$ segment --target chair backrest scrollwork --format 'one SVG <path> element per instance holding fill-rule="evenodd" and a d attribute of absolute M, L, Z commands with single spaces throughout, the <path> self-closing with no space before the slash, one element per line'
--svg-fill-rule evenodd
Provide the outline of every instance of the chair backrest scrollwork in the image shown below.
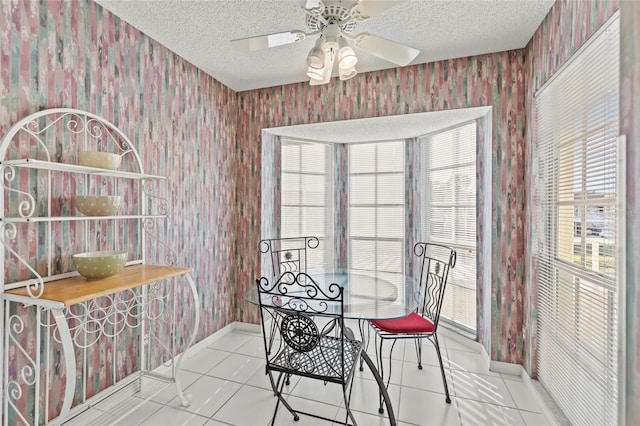
<path fill-rule="evenodd" d="M 259 242 L 259 249 L 260 253 L 269 255 L 273 276 L 279 276 L 287 272 L 307 272 L 307 249 L 316 249 L 319 245 L 319 238 L 312 236 L 304 236 L 302 237 L 279 238 L 273 239 L 265 239 Z"/>
<path fill-rule="evenodd" d="M 420 280 L 420 290 L 418 304 L 418 313 L 432 321 L 434 325 L 438 324 L 443 301 L 443 297 L 449 276 L 450 269 L 455 267 L 456 261 L 456 253 L 452 248 L 440 244 L 419 242 L 414 245 L 414 254 L 421 259 Z"/>

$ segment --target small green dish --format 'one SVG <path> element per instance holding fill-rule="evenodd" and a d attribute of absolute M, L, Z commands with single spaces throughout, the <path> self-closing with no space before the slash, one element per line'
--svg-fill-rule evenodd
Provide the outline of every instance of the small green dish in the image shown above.
<path fill-rule="evenodd" d="M 121 271 L 124 267 L 128 257 L 128 251 L 98 251 L 94 252 L 79 253 L 72 256 L 73 261 L 79 274 L 90 280 L 106 278 L 115 275 Z"/>

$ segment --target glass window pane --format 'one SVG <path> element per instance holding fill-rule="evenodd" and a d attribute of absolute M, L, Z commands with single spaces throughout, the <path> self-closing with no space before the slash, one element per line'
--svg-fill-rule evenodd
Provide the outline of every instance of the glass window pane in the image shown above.
<path fill-rule="evenodd" d="M 383 270 L 401 277 L 403 273 L 404 256 L 403 252 L 405 231 L 404 226 L 405 195 L 404 166 L 404 141 L 355 144 L 349 147 L 350 174 L 349 181 L 350 205 L 348 214 L 349 220 L 349 267 L 375 272 Z"/>
<path fill-rule="evenodd" d="M 404 173 L 397 173 L 393 174 L 381 174 L 377 176 L 377 202 L 380 204 L 394 204 L 403 205 L 405 201 L 405 193 L 402 189 L 404 188 Z"/>
<path fill-rule="evenodd" d="M 376 197 L 375 188 L 375 175 L 353 175 L 350 179 L 349 190 L 349 202 L 353 205 L 360 205 L 362 204 L 371 205 L 375 204 Z"/>
<path fill-rule="evenodd" d="M 349 234 L 353 237 L 368 237 L 372 238 L 375 237 L 376 207 L 350 207 L 349 212 Z"/>

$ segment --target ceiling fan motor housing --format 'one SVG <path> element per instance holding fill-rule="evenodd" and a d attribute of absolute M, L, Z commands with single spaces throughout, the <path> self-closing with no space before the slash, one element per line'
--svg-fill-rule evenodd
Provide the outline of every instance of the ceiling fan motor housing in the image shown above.
<path fill-rule="evenodd" d="M 324 7 L 318 15 L 307 15 L 306 22 L 308 28 L 312 31 L 323 31 L 326 27 L 332 23 L 336 23 L 342 32 L 351 33 L 355 29 L 356 22 L 352 17 L 349 9 L 339 4 L 331 3 L 324 5 Z"/>

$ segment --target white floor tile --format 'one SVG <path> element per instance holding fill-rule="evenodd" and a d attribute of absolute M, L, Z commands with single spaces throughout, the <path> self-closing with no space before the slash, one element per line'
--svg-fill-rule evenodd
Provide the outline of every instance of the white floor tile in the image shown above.
<path fill-rule="evenodd" d="M 383 379 L 386 384 L 389 374 L 391 374 L 390 383 L 400 385 L 402 378 L 404 363 L 400 360 L 395 359 L 391 359 L 391 365 L 389 365 L 389 359 L 384 357 L 383 362 L 383 368 L 382 372 L 384 375 Z M 365 363 L 363 373 L 357 370 L 355 374 L 360 377 L 369 378 L 373 380 L 373 376 L 367 365 Z M 371 360 L 376 364 L 376 359 L 374 358 Z M 413 368 L 417 369 L 417 365 L 414 365 Z"/>
<path fill-rule="evenodd" d="M 105 424 L 114 424 L 126 426 L 139 424 L 164 406 L 159 403 L 148 401 L 140 397 L 141 393 L 138 389 L 137 383 L 134 382 L 99 402 L 95 404 L 94 409 L 107 413 L 109 417 L 95 418 L 91 418 L 87 416 L 89 413 L 84 414 L 81 419 L 81 423 L 94 425 Z M 174 397 L 176 394 L 176 389 L 174 385 L 143 377 L 140 383 L 142 389 L 146 389 L 147 392 L 153 389 L 160 390 L 170 387 Z"/>
<path fill-rule="evenodd" d="M 96 426 L 109 425 L 117 419 L 112 413 L 106 413 L 97 409 L 89 408 L 76 417 L 64 423 L 63 422 L 64 426 L 79 426 L 94 425 Z"/>
<path fill-rule="evenodd" d="M 452 380 L 456 396 L 464 398 L 513 408 L 517 408 L 510 394 L 502 378 L 502 377 L 484 375 L 462 371 L 452 370 Z"/>
<path fill-rule="evenodd" d="M 338 412 L 338 407 L 303 398 L 298 398 L 294 396 L 289 396 L 287 400 L 294 410 L 302 411 L 326 417 L 330 419 L 335 418 Z M 293 416 L 285 407 L 281 406 L 278 411 L 275 424 L 277 426 L 330 426 L 330 422 L 305 415 L 299 415 L 299 421 L 294 421 Z M 272 410 L 275 409 L 275 400 L 274 398 Z M 269 416 L 267 420 L 272 419 Z"/>
<path fill-rule="evenodd" d="M 195 413 L 205 417 L 210 417 L 219 409 L 243 386 L 237 383 L 208 376 L 203 376 L 186 389 L 185 393 L 190 397 L 191 403 L 189 407 L 183 407 L 177 398 L 172 399 L 169 404 L 171 407 Z"/>
<path fill-rule="evenodd" d="M 246 343 L 239 347 L 236 353 L 260 358 L 265 360 L 264 341 L 262 337 L 253 337 Z"/>
<path fill-rule="evenodd" d="M 265 374 L 264 368 L 262 366 L 245 384 L 247 385 L 261 388 L 267 390 L 272 391 L 272 387 L 269 378 L 269 376 Z M 300 376 L 290 376 L 290 384 L 285 386 L 283 389 L 283 394 L 290 394 L 293 390 L 300 379 Z M 274 380 L 277 380 L 277 374 L 274 374 Z"/>
<path fill-rule="evenodd" d="M 555 423 L 551 421 L 543 414 L 524 411 L 520 411 L 520 414 L 522 417 L 526 426 L 550 426 Z"/>
<path fill-rule="evenodd" d="M 351 409 L 355 418 L 359 425 L 370 426 L 389 426 L 389 420 L 386 413 L 382 414 L 378 414 L 377 411 L 363 412 Z M 339 422 L 343 422 L 346 417 L 346 411 L 344 407 L 341 407 L 335 419 Z M 349 417 L 349 423 L 351 423 L 351 419 Z M 341 423 L 334 423 L 337 425 Z"/>
<path fill-rule="evenodd" d="M 379 406 L 379 390 L 376 381 L 358 378 L 354 378 L 354 381 L 350 405 L 352 409 L 366 413 L 377 414 Z M 400 403 L 400 386 L 399 386 L 390 383 L 388 391 L 394 411 L 397 411 L 398 404 Z"/>
<path fill-rule="evenodd" d="M 490 425 L 497 426 L 524 426 L 524 422 L 518 410 L 502 406 L 461 398 L 457 398 L 456 401 L 463 425 L 482 426 Z"/>
<path fill-rule="evenodd" d="M 261 388 L 267 390 L 271 390 L 272 388 L 269 377 L 265 372 L 264 366 L 257 370 L 254 374 L 245 384 L 248 385 Z"/>
<path fill-rule="evenodd" d="M 478 353 L 447 349 L 447 356 L 449 365 L 452 370 L 458 370 L 473 373 L 478 373 L 486 375 L 492 375 L 500 378 L 500 373 L 490 372 L 487 363 L 483 356 Z"/>
<path fill-rule="evenodd" d="M 213 419 L 224 422 L 237 425 L 266 425 L 268 421 L 271 417 L 277 401 L 277 399 L 272 392 L 263 389 L 247 386 L 243 386 L 232 398 L 213 415 Z"/>
<path fill-rule="evenodd" d="M 460 336 L 455 335 L 455 332 L 447 331 L 443 328 L 438 328 L 438 339 L 440 343 L 442 349 L 442 345 L 448 349 L 453 350 L 463 351 L 467 352 L 480 353 L 480 351 L 477 342 L 470 341 L 466 342 L 464 338 Z"/>
<path fill-rule="evenodd" d="M 206 426 L 234 426 L 233 423 L 228 423 L 220 422 L 216 420 L 209 420 L 208 422 L 203 425 Z"/>
<path fill-rule="evenodd" d="M 461 425 L 460 419 L 455 399 L 452 399 L 452 403 L 447 404 L 443 394 L 403 387 L 401 391 L 401 398 L 398 413 L 398 417 L 400 421 L 416 425 L 427 426 L 457 426 Z"/>
<path fill-rule="evenodd" d="M 158 411 L 141 424 L 141 426 L 202 426 L 209 420 L 206 418 L 196 414 L 165 406 Z"/>
<path fill-rule="evenodd" d="M 423 369 L 419 370 L 415 364 L 405 362 L 404 365 L 401 381 L 402 387 L 406 386 L 444 394 L 445 392 L 440 367 L 428 365 L 423 365 Z M 451 371 L 449 369 L 445 369 L 445 375 L 447 378 L 450 396 L 456 395 L 452 385 Z"/>
<path fill-rule="evenodd" d="M 157 412 L 163 408 L 164 405 L 149 401 L 136 408 L 133 412 L 125 414 L 121 416 L 116 420 L 115 424 L 121 426 L 138 425 L 143 423 Z"/>
<path fill-rule="evenodd" d="M 132 394 L 133 397 L 150 400 L 161 404 L 165 404 L 177 397 L 177 390 L 175 385 L 163 383 L 154 379 L 144 378 L 139 392 Z M 186 389 L 201 377 L 201 375 L 193 372 L 181 370 L 178 374 L 180 378 L 180 384 L 185 395 L 187 395 Z"/>
<path fill-rule="evenodd" d="M 327 383 L 326 385 L 321 381 L 303 377 L 297 382 L 294 388 L 290 391 L 290 395 L 299 398 L 303 398 L 339 407 L 343 400 L 342 389 L 340 385 L 333 383 Z"/>
<path fill-rule="evenodd" d="M 232 424 L 226 423 L 215 420 L 208 420 L 205 424 L 204 426 L 235 426 Z"/>
<path fill-rule="evenodd" d="M 228 352 L 216 350 L 208 348 L 203 348 L 191 356 L 187 354 L 183 360 L 181 367 L 181 370 L 185 371 L 189 371 L 202 374 L 206 373 L 230 355 Z"/>
<path fill-rule="evenodd" d="M 538 413 L 542 413 L 542 409 L 537 398 L 532 393 L 526 383 L 521 379 L 508 379 L 503 377 L 505 383 L 518 409 Z"/>
<path fill-rule="evenodd" d="M 265 365 L 265 360 L 258 358 L 234 353 L 230 355 L 206 373 L 207 375 L 240 383 L 245 383 L 259 370 L 263 370 Z"/>
<path fill-rule="evenodd" d="M 237 351 L 240 347 L 247 343 L 255 337 L 251 334 L 245 333 L 238 333 L 230 332 L 221 337 L 212 343 L 208 348 L 221 350 L 229 352 L 233 352 Z"/>

